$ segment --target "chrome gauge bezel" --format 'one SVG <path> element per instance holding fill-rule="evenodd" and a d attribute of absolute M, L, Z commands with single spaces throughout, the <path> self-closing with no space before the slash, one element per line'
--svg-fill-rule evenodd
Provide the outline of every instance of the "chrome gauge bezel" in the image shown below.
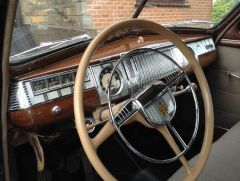
<path fill-rule="evenodd" d="M 120 80 L 120 86 L 117 91 L 116 93 L 112 94 L 112 96 L 115 96 L 120 94 L 123 88 L 123 82 L 124 84 L 123 79 L 123 75 L 121 71 L 117 68 L 115 69 L 115 73 L 117 73 Z M 111 77 L 111 74 L 113 70 L 113 66 L 106 66 L 108 67 L 104 67 L 99 75 L 98 79 L 100 86 L 102 90 L 105 94 L 106 95 L 108 94 L 106 93 L 108 92 L 104 91 L 102 82 L 102 78 L 101 76 L 104 70 L 105 71 L 107 69 L 111 69 L 109 73 Z"/>

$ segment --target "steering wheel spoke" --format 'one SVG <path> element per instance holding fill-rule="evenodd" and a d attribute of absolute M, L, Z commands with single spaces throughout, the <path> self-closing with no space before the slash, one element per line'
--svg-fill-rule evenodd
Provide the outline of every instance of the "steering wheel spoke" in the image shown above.
<path fill-rule="evenodd" d="M 179 158 L 180 161 L 186 170 L 188 174 L 189 175 L 190 175 L 192 171 L 190 170 L 192 169 L 184 155 L 182 155 L 181 156 L 182 152 L 176 143 L 174 139 L 168 129 L 166 125 L 164 125 L 157 128 L 156 128 L 163 136 L 168 143 L 171 148 L 177 156 L 181 155 Z"/>
<path fill-rule="evenodd" d="M 123 102 L 113 106 L 112 111 L 113 109 L 114 119 L 114 123 L 113 123 L 109 121 L 110 119 L 109 110 L 103 110 L 100 116 L 102 116 L 100 118 L 106 120 L 104 121 L 100 121 L 99 124 L 101 123 L 105 124 L 104 125 L 97 135 L 93 138 L 91 139 L 94 147 L 96 149 L 106 140 L 118 129 L 122 126 L 126 124 L 129 124 L 135 121 L 136 119 L 135 114 L 139 111 L 133 106 L 131 101 L 126 102 L 126 101 Z M 88 126 L 87 129 L 89 129 L 92 127 Z"/>
<path fill-rule="evenodd" d="M 92 143 L 95 149 L 96 149 L 106 140 L 116 131 L 116 129 L 109 121 L 107 122 L 106 123 L 100 131 L 95 137 L 91 139 L 92 141 Z"/>
<path fill-rule="evenodd" d="M 188 147 L 188 146 L 177 131 L 171 123 L 169 123 L 168 126 L 174 134 L 178 140 L 181 144 L 184 149 L 187 149 Z"/>

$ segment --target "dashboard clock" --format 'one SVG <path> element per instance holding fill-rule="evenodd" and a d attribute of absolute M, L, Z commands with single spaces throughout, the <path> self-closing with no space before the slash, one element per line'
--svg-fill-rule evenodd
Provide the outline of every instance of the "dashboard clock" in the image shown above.
<path fill-rule="evenodd" d="M 31 82 L 32 89 L 34 93 L 42 92 L 42 91 L 46 90 L 47 87 L 46 86 L 45 79 L 41 79 L 43 80 L 38 80 Z"/>
<path fill-rule="evenodd" d="M 72 73 L 66 73 L 68 74 L 64 74 L 59 77 L 61 77 L 61 81 L 63 85 L 69 84 L 73 83 L 73 77 Z"/>
<path fill-rule="evenodd" d="M 60 81 L 59 76 L 55 76 L 53 77 L 47 78 L 47 82 L 48 88 L 54 88 L 60 86 Z"/>
<path fill-rule="evenodd" d="M 105 67 L 100 74 L 100 84 L 103 91 L 107 94 L 108 88 L 109 83 L 112 71 L 112 67 Z M 122 80 L 121 82 L 121 74 L 119 70 L 117 69 L 116 69 L 113 75 L 111 85 L 111 95 L 115 95 L 119 93 L 121 89 L 122 85 L 121 87 Z"/>

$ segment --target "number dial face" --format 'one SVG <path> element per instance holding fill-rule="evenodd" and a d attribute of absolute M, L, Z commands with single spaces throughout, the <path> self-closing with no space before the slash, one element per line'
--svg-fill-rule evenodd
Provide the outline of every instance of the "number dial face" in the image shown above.
<path fill-rule="evenodd" d="M 58 76 L 54 76 L 56 77 L 51 77 L 47 79 L 48 87 L 48 88 L 52 88 L 55 87 L 60 86 L 60 80 Z"/>
<path fill-rule="evenodd" d="M 62 84 L 65 84 L 63 85 L 73 83 L 73 75 L 70 73 L 62 75 L 61 76 L 61 80 Z"/>
<path fill-rule="evenodd" d="M 100 75 L 100 84 L 103 91 L 107 94 L 108 87 L 112 71 L 112 67 L 107 67 L 103 69 Z M 111 95 L 115 95 L 120 91 L 121 87 L 121 79 L 120 74 L 118 69 L 116 69 L 113 75 L 111 83 Z"/>
<path fill-rule="evenodd" d="M 32 88 L 34 92 L 37 92 L 45 90 L 47 88 L 46 85 L 44 78 L 43 80 L 39 80 L 32 82 L 31 83 Z"/>

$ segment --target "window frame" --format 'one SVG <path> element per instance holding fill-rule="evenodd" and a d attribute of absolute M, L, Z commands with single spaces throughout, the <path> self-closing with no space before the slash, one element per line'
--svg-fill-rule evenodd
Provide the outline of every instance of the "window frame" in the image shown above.
<path fill-rule="evenodd" d="M 148 1 L 145 6 L 148 7 L 190 7 L 190 4 L 186 1 L 188 0 L 148 0 Z M 141 1 L 142 0 L 136 0 L 136 6 L 138 6 Z"/>

